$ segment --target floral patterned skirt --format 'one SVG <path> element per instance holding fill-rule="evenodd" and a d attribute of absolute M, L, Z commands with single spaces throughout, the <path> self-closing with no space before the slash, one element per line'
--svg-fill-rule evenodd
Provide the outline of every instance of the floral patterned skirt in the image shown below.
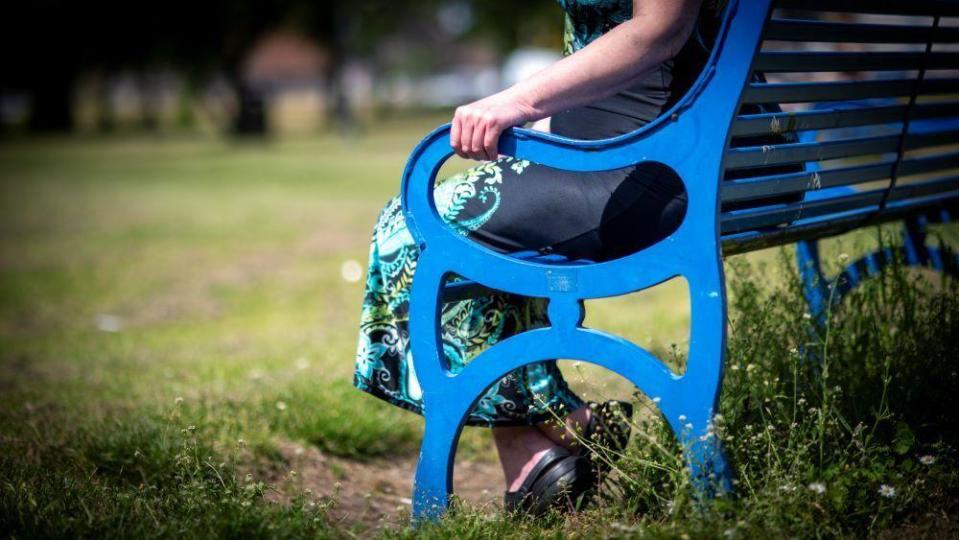
<path fill-rule="evenodd" d="M 356 387 L 400 407 L 422 414 L 422 392 L 415 373 L 409 349 L 408 319 L 410 290 L 419 252 L 406 226 L 398 197 L 388 203 L 379 216 L 372 238 L 355 369 L 354 383 Z M 487 296 L 446 304 L 441 314 L 443 348 L 453 371 L 459 370 L 484 350 L 509 337 L 547 324 L 544 301 L 505 293 L 494 293 Z M 468 417 L 468 425 L 495 427 L 539 423 L 551 418 L 553 414 L 564 416 L 582 405 L 581 401 L 568 387 L 555 363 L 551 361 L 528 365 L 512 372 L 489 388 Z M 484 163 L 438 183 L 434 196 L 440 215 L 456 231 L 468 236 L 486 223 L 503 207 L 501 184 L 515 180 L 531 169 L 528 162 L 502 158 L 496 161 Z"/>

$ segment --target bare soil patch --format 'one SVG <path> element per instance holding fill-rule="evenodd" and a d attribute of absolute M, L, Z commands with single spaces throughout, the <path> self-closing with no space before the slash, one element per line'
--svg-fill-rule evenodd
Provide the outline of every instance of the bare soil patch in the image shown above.
<path fill-rule="evenodd" d="M 289 441 L 278 442 L 278 449 L 288 467 L 284 468 L 279 462 L 270 468 L 264 481 L 275 488 L 266 495 L 267 500 L 285 504 L 300 493 L 319 504 L 332 501 L 331 518 L 345 526 L 361 525 L 375 529 L 402 527 L 408 523 L 411 509 L 412 482 L 416 464 L 416 456 L 402 456 L 392 459 L 362 461 L 328 455 L 313 447 Z M 502 471 L 497 463 L 459 460 L 456 465 L 454 484 L 457 497 L 472 507 L 494 511 L 499 509 L 503 486 Z"/>

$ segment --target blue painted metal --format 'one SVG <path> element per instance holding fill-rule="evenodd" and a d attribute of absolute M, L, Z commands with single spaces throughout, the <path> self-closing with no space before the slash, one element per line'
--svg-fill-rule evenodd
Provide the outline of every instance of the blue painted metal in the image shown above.
<path fill-rule="evenodd" d="M 817 239 L 798 241 L 796 248 L 797 263 L 803 283 L 803 291 L 813 319 L 820 327 L 825 324 L 830 309 L 842 302 L 843 298 L 866 278 L 877 276 L 898 257 L 904 264 L 914 267 L 925 266 L 959 277 L 959 267 L 956 259 L 943 259 L 940 249 L 926 244 L 926 226 L 929 218 L 920 214 L 904 220 L 901 249 L 895 255 L 889 248 L 868 253 L 861 258 L 849 263 L 832 279 L 826 277 L 823 272 Z M 945 127 L 953 129 L 959 120 L 955 118 L 935 118 L 912 122 L 908 127 L 909 133 L 925 133 Z M 817 104 L 812 110 L 832 109 L 847 110 L 894 103 L 891 99 L 837 103 L 833 102 Z M 831 199 L 857 192 L 847 185 L 833 188 L 804 192 L 804 201 Z M 902 122 L 873 126 L 863 126 L 831 135 L 842 137 L 854 136 L 865 133 L 869 129 L 902 129 Z M 807 143 L 816 142 L 819 132 L 811 130 L 799 133 L 800 142 Z M 805 162 L 805 172 L 819 171 L 821 167 L 817 161 Z M 948 212 L 944 210 L 937 221 L 944 223 L 951 222 Z M 819 219 L 834 219 L 837 214 L 830 214 Z"/>
<path fill-rule="evenodd" d="M 747 9 L 737 9 L 733 0 L 708 66 L 688 94 L 671 111 L 636 132 L 601 141 L 577 141 L 522 129 L 510 129 L 501 137 L 499 152 L 565 170 L 586 172 L 624 168 L 647 160 L 669 165 L 688 185 L 688 207 L 685 220 L 670 236 L 644 250 L 617 260 L 598 263 L 567 263 L 560 265 L 502 255 L 475 243 L 446 226 L 436 211 L 432 192 L 435 177 L 442 163 L 451 156 L 448 125 L 435 130 L 413 151 L 404 174 L 401 195 L 407 224 L 421 251 L 413 281 L 410 305 L 410 345 L 416 374 L 423 391 L 425 429 L 414 485 L 413 519 L 435 519 L 445 511 L 452 491 L 452 467 L 456 444 L 467 415 L 486 388 L 511 371 L 525 364 L 558 358 L 576 359 L 594 363 L 626 377 L 648 396 L 658 398 L 659 407 L 681 444 L 693 479 L 701 493 L 714 494 L 731 490 L 730 470 L 711 428 L 721 382 L 725 344 L 726 303 L 719 234 L 719 178 L 728 131 L 760 40 L 761 29 L 769 11 L 770 0 L 750 0 Z M 451 272 L 493 289 L 547 299 L 550 326 L 513 336 L 485 351 L 454 376 L 441 348 L 439 319 L 444 281 Z M 686 372 L 678 375 L 644 349 L 620 337 L 582 326 L 585 299 L 619 296 L 651 287 L 677 276 L 687 279 L 691 297 L 692 324 Z"/>
<path fill-rule="evenodd" d="M 410 344 L 416 374 L 422 389 L 426 425 L 414 485 L 414 519 L 436 519 L 446 510 L 452 490 L 452 466 L 457 442 L 466 418 L 485 389 L 511 371 L 526 364 L 563 357 L 591 362 L 624 376 L 655 401 L 682 446 L 694 485 L 702 495 L 713 495 L 731 490 L 731 474 L 719 442 L 710 432 L 723 374 L 726 304 L 720 242 L 734 237 L 769 234 L 760 230 L 720 236 L 719 187 L 732 121 L 741 102 L 755 99 L 756 89 L 746 84 L 772 0 L 732 1 L 708 64 L 695 85 L 673 109 L 640 130 L 616 138 L 599 141 L 577 141 L 522 129 L 509 129 L 500 139 L 499 153 L 565 170 L 584 172 L 619 169 L 650 160 L 670 166 L 687 185 L 688 207 L 684 222 L 670 236 L 644 250 L 616 260 L 597 263 L 525 254 L 504 255 L 472 242 L 443 223 L 434 205 L 433 184 L 440 166 L 451 156 L 448 124 L 431 133 L 414 150 L 404 172 L 401 194 L 406 223 L 421 251 L 413 283 L 410 304 Z M 693 318 L 686 373 L 676 374 L 646 350 L 618 336 L 583 327 L 585 300 L 626 294 L 652 287 L 679 275 L 688 280 Z M 439 316 L 443 301 L 464 298 L 475 288 L 492 289 L 548 300 L 549 326 L 513 336 L 484 351 L 457 374 L 452 373 L 442 348 Z M 865 277 L 879 272 L 900 254 L 890 250 L 873 253 L 847 266 L 835 281 L 823 275 L 817 242 L 801 242 L 797 245 L 797 257 L 812 315 L 822 324 L 830 307 Z M 949 252 L 925 245 L 925 222 L 915 216 L 919 210 L 942 207 L 906 199 L 889 201 L 884 210 L 891 215 L 909 216 L 901 255 L 911 264 L 925 264 L 957 274 L 959 260 Z M 861 209 L 797 219 L 789 228 L 796 229 L 854 217 Z M 805 192 L 804 201 L 829 199 L 856 192 L 846 185 Z M 909 133 L 946 129 L 942 123 L 919 121 L 910 126 Z M 888 91 L 870 83 L 869 96 L 886 96 Z M 815 132 L 802 132 L 800 142 L 814 142 Z M 825 88 L 838 95 L 847 93 L 847 85 Z M 949 213 L 944 209 L 934 218 L 947 222 Z M 807 172 L 818 171 L 818 163 L 808 163 Z M 448 285 L 452 275 L 465 279 Z"/>

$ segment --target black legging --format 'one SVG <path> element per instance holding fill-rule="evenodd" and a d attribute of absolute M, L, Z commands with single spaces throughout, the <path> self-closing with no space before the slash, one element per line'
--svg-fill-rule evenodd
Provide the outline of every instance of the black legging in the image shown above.
<path fill-rule="evenodd" d="M 518 178 L 503 178 L 500 206 L 488 221 L 471 233 L 470 237 L 499 251 L 510 252 L 535 250 L 544 253 L 556 253 L 572 259 L 609 260 L 637 251 L 665 237 L 679 226 L 685 213 L 687 200 L 682 181 L 670 170 L 662 165 L 646 164 L 610 171 L 587 173 L 569 172 L 531 163 Z M 634 131 L 657 117 L 671 101 L 678 89 L 673 88 L 672 61 L 651 72 L 642 82 L 627 90 L 585 106 L 552 116 L 550 132 L 571 138 L 593 140 L 607 138 Z M 478 205 L 472 211 L 468 204 L 460 218 L 473 217 L 485 209 Z M 505 177 L 517 174 L 505 166 L 502 173 Z"/>

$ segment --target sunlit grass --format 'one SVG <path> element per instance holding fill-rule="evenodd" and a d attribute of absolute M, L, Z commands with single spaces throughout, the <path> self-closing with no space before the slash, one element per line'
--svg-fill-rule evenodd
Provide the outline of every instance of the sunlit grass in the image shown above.
<path fill-rule="evenodd" d="M 255 536 L 339 535 L 358 525 L 330 523 L 322 502 L 305 499 L 278 506 L 264 502 L 259 478 L 246 480 L 246 470 L 282 461 L 276 446 L 292 440 L 329 454 L 387 465 L 391 459 L 416 455 L 421 419 L 350 388 L 362 283 L 343 280 L 341 269 L 346 260 L 365 265 L 369 233 L 380 206 L 395 193 L 408 152 L 438 119 L 389 123 L 357 140 L 328 136 L 245 145 L 198 138 L 66 139 L 12 141 L 0 148 L 0 511 L 0 528 L 26 536 L 72 535 Z M 760 486 L 745 486 L 746 497 L 730 518 L 695 522 L 686 529 L 668 508 L 685 500 L 681 474 L 657 476 L 641 466 L 652 457 L 670 468 L 668 436 L 654 450 L 639 444 L 623 468 L 649 489 L 626 484 L 627 497 L 578 520 L 512 525 L 509 521 L 464 513 L 441 529 L 426 529 L 436 535 L 553 534 L 572 526 L 583 533 L 676 535 L 721 532 L 741 517 L 756 531 L 764 516 L 749 502 L 769 498 L 775 480 L 802 486 L 821 478 L 833 498 L 833 481 L 818 469 L 771 467 L 752 455 L 759 447 L 734 446 L 735 459 Z M 784 367 L 804 319 L 785 267 L 775 264 L 755 273 L 734 262 L 726 271 L 734 282 L 755 284 L 756 289 L 733 288 L 730 367 L 748 361 L 771 373 Z M 663 357 L 688 346 L 688 300 L 684 286 L 591 304 L 588 323 L 628 336 Z M 758 383 L 730 371 L 725 405 L 732 426 L 779 424 L 781 417 L 757 418 Z M 632 390 L 619 379 L 587 365 L 563 365 L 572 382 L 597 396 L 628 396 Z M 871 317 L 843 324 L 850 349 L 837 349 L 835 377 L 854 377 L 862 355 L 852 346 L 884 312 L 875 310 Z M 786 526 L 809 515 L 835 526 L 821 531 L 851 534 L 851 525 L 832 510 L 820 516 L 790 506 L 777 515 Z M 460 453 L 476 460 L 493 459 L 487 431 L 466 430 Z M 824 252 L 833 267 L 837 250 L 857 253 L 875 236 L 872 231 L 828 243 Z M 848 388 L 837 406 L 845 416 L 867 418 L 871 410 L 841 409 L 855 403 Z M 739 257 L 754 263 L 775 262 L 776 250 Z M 876 520 L 877 531 L 919 507 L 905 505 L 888 521 Z M 758 302 L 764 291 L 778 291 L 775 302 Z M 921 342 L 902 341 L 928 348 L 936 335 L 930 332 Z M 892 334 L 883 334 L 883 347 L 897 344 Z M 875 370 L 865 372 L 863 381 L 877 381 Z M 780 388 L 771 400 L 787 396 L 790 388 Z M 921 439 L 924 428 L 905 422 Z M 876 471 L 900 466 L 895 460 Z"/>

